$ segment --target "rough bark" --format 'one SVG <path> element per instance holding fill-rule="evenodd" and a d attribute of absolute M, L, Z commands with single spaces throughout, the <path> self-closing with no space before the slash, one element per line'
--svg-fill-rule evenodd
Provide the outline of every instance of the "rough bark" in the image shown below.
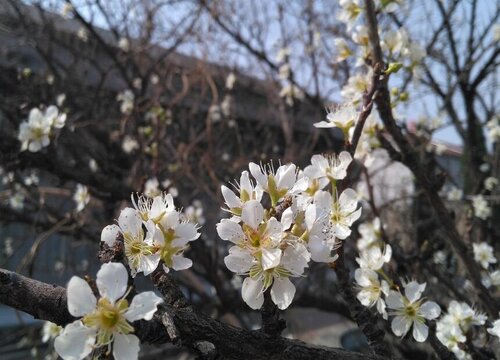
<path fill-rule="evenodd" d="M 144 342 L 160 344 L 170 342 L 191 348 L 201 354 L 202 358 L 237 359 L 336 359 L 357 360 L 366 359 L 370 360 L 382 359 L 382 357 L 346 351 L 342 349 L 322 347 L 309 345 L 302 342 L 268 335 L 261 331 L 251 331 L 231 326 L 198 312 L 186 304 L 182 297 L 175 299 L 166 299 L 165 305 L 161 306 L 151 321 L 139 321 L 134 324 L 137 336 Z M 65 325 L 74 320 L 67 310 L 67 301 L 65 288 L 48 284 L 28 278 L 8 270 L 0 269 L 0 302 L 6 305 L 30 314 L 39 319 L 51 321 L 60 325 Z M 156 273 L 152 278 L 162 294 L 178 290 L 176 286 L 168 275 Z"/>

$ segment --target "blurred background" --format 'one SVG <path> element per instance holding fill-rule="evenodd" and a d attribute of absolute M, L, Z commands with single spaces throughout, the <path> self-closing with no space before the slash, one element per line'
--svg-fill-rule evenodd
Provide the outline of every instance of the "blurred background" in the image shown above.
<path fill-rule="evenodd" d="M 241 279 L 226 269 L 222 261 L 228 246 L 215 233 L 215 224 L 226 215 L 219 186 L 233 182 L 253 162 L 295 163 L 303 168 L 314 154 L 340 151 L 343 145 L 343 133 L 334 129 L 315 129 L 312 124 L 325 119 L 327 107 L 360 97 L 368 85 L 365 67 L 353 53 L 362 42 L 363 29 L 349 28 L 338 19 L 342 9 L 336 1 L 310 0 L 285 1 L 197 0 L 107 0 L 37 1 L 0 0 L 0 266 L 46 282 L 64 285 L 72 275 L 94 275 L 100 265 L 97 256 L 102 228 L 116 219 L 134 191 L 153 196 L 163 191 L 170 193 L 186 216 L 202 225 L 202 236 L 185 255 L 194 260 L 193 268 L 174 275 L 197 308 L 232 325 L 255 328 L 260 320 L 240 299 Z M 486 125 L 498 114 L 498 3 L 494 1 L 397 1 L 389 1 L 397 8 L 381 16 L 381 27 L 406 30 L 408 44 L 418 45 L 423 56 L 406 64 L 390 81 L 398 120 L 423 159 L 436 159 L 438 169 L 448 173 L 440 189 L 459 219 L 471 217 L 466 196 L 482 192 L 484 180 L 499 173 L 499 155 Z M 363 221 L 380 217 L 395 251 L 393 270 L 403 277 L 415 275 L 435 285 L 430 291 L 444 301 L 467 283 L 460 276 L 444 281 L 457 271 L 456 259 L 446 251 L 429 208 L 410 170 L 385 150 L 383 144 L 365 139 L 353 176 L 364 207 Z M 315 264 L 296 283 L 298 291 L 292 306 L 284 313 L 288 326 L 285 335 L 312 343 L 365 352 L 367 342 L 352 321 L 347 307 L 337 290 L 335 273 L 325 264 Z M 55 358 L 50 341 L 42 342 L 42 321 L 0 305 L 0 359 Z M 23 150 L 17 133 L 33 107 L 45 111 L 51 104 L 67 115 L 64 127 L 50 133 L 50 143 L 39 151 Z M 142 348 L 141 358 L 195 358 L 188 351 L 172 346 Z M 431 358 L 429 346 L 400 342 L 391 334 L 388 341 L 402 354 L 415 359 Z M 346 242 L 346 255 L 353 269 L 357 254 L 355 242 Z M 499 228 L 481 225 L 491 241 L 498 238 Z M 138 274 L 138 287 L 147 289 L 150 281 Z M 453 28 L 451 41 L 446 23 Z M 470 77 L 461 76 L 466 68 Z M 498 194 L 497 187 L 487 193 Z"/>

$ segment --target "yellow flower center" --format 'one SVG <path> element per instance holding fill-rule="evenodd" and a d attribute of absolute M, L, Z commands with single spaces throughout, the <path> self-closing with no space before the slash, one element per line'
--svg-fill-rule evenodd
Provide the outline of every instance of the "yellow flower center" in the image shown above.
<path fill-rule="evenodd" d="M 85 326 L 92 328 L 97 328 L 97 346 L 102 346 L 108 344 L 112 341 L 114 333 L 118 332 L 126 335 L 134 331 L 133 326 L 129 324 L 124 315 L 127 310 L 129 305 L 127 299 L 122 299 L 113 304 L 106 298 L 100 298 L 95 311 L 83 317 L 82 321 Z"/>

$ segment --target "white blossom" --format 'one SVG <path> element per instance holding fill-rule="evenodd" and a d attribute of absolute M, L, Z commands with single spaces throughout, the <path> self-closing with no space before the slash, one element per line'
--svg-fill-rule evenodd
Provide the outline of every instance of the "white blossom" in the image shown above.
<path fill-rule="evenodd" d="M 484 182 L 484 186 L 486 190 L 493 191 L 498 185 L 499 181 L 497 178 L 493 177 L 487 177 Z"/>
<path fill-rule="evenodd" d="M 152 198 L 161 194 L 160 188 L 159 187 L 160 185 L 158 179 L 154 177 L 147 180 L 144 185 L 144 194 L 147 196 Z"/>
<path fill-rule="evenodd" d="M 125 153 L 129 154 L 133 152 L 139 148 L 139 144 L 137 140 L 128 135 L 126 135 L 123 140 L 122 144 L 122 148 Z"/>
<path fill-rule="evenodd" d="M 326 178 L 330 181 L 341 180 L 345 178 L 347 174 L 347 169 L 352 161 L 352 157 L 349 152 L 343 150 L 340 154 L 327 156 L 319 155 L 313 155 L 311 159 L 311 164 L 304 169 L 304 174 L 312 179 L 317 179 Z"/>
<path fill-rule="evenodd" d="M 392 249 L 390 245 L 385 245 L 383 251 L 379 246 L 374 246 L 366 249 L 360 252 L 360 257 L 356 259 L 361 268 L 366 268 L 372 270 L 377 270 L 381 269 L 384 264 L 389 262 L 392 256 Z"/>
<path fill-rule="evenodd" d="M 496 116 L 486 123 L 487 135 L 488 138 L 490 142 L 494 143 L 499 141 L 500 139 L 500 121 L 498 116 Z"/>
<path fill-rule="evenodd" d="M 88 189 L 85 185 L 77 184 L 75 193 L 74 194 L 73 199 L 76 203 L 77 204 L 76 211 L 78 212 L 82 211 L 89 202 L 90 200 L 90 195 L 88 191 Z"/>
<path fill-rule="evenodd" d="M 130 90 L 124 90 L 124 91 L 118 94 L 116 98 L 121 104 L 120 105 L 120 110 L 123 114 L 127 114 L 126 115 L 131 113 L 134 107 L 134 103 L 135 97 L 134 93 Z"/>
<path fill-rule="evenodd" d="M 350 57 L 353 53 L 351 49 L 349 47 L 345 39 L 341 38 L 336 38 L 334 39 L 334 43 L 336 50 L 337 56 L 335 60 L 335 62 L 341 62 L 345 60 Z"/>
<path fill-rule="evenodd" d="M 413 338 L 418 342 L 424 342 L 428 336 L 428 328 L 425 323 L 425 319 L 430 320 L 436 319 L 440 315 L 441 311 L 440 307 L 435 302 L 429 301 L 425 302 L 421 299 L 421 295 L 425 289 L 426 283 L 420 284 L 414 281 L 412 281 L 405 285 L 405 295 L 392 290 L 386 298 L 386 303 L 389 309 L 394 310 L 388 314 L 394 317 L 391 323 L 392 330 L 396 336 L 405 336 L 413 324 Z"/>
<path fill-rule="evenodd" d="M 297 177 L 297 173 L 296 166 L 293 164 L 282 165 L 275 171 L 272 164 L 266 167 L 260 166 L 252 162 L 249 165 L 250 172 L 262 189 L 270 195 L 273 207 L 288 194 L 293 192 L 296 185 Z"/>
<path fill-rule="evenodd" d="M 77 360 L 85 358 L 96 348 L 106 346 L 116 360 L 137 359 L 139 351 L 139 339 L 133 334 L 134 330 L 132 323 L 140 319 L 151 320 L 162 300 L 151 291 L 141 293 L 135 296 L 129 304 L 126 298 L 128 294 L 127 287 L 128 275 L 124 266 L 119 263 L 108 263 L 102 265 L 97 274 L 96 284 L 101 298 L 96 298 L 87 282 L 80 278 L 75 276 L 70 279 L 67 289 L 68 312 L 78 319 L 65 327 L 61 334 L 55 338 L 54 346 L 57 353 L 65 360 Z"/>
<path fill-rule="evenodd" d="M 361 215 L 361 207 L 356 210 L 358 204 L 356 192 L 352 189 L 348 188 L 342 192 L 338 200 L 334 201 L 330 193 L 323 191 L 318 191 L 314 197 L 314 202 L 318 208 L 319 212 L 326 215 L 328 217 L 331 228 L 331 233 L 337 238 L 342 240 L 347 238 L 351 233 L 351 226 Z"/>
<path fill-rule="evenodd" d="M 320 128 L 324 128 L 337 127 L 343 130 L 344 133 L 347 134 L 350 128 L 354 126 L 358 116 L 358 112 L 353 104 L 348 104 L 341 106 L 335 107 L 331 107 L 327 115 L 327 121 L 322 121 L 314 124 L 315 127 Z"/>
<path fill-rule="evenodd" d="M 376 272 L 367 268 L 360 268 L 355 270 L 355 278 L 359 291 L 357 295 L 357 298 L 363 306 L 370 307 L 376 305 L 377 311 L 382 315 L 384 319 L 387 319 L 386 305 L 381 295 L 387 296 L 389 293 L 389 284 L 384 280 L 380 281 Z"/>
<path fill-rule="evenodd" d="M 477 195 L 472 197 L 472 204 L 475 216 L 483 220 L 487 219 L 491 216 L 492 210 L 484 196 L 480 195 Z"/>
<path fill-rule="evenodd" d="M 462 199 L 463 195 L 463 194 L 462 190 L 454 186 L 450 188 L 450 189 L 447 193 L 447 199 L 451 201 L 458 201 Z"/>
<path fill-rule="evenodd" d="M 480 243 L 473 243 L 473 249 L 474 257 L 475 261 L 481 265 L 484 269 L 488 269 L 491 264 L 496 264 L 497 260 L 494 254 L 493 249 L 490 245 L 485 242 Z"/>
<path fill-rule="evenodd" d="M 118 42 L 118 46 L 122 51 L 127 52 L 130 50 L 130 43 L 128 39 L 123 37 L 121 38 L 120 38 Z"/>

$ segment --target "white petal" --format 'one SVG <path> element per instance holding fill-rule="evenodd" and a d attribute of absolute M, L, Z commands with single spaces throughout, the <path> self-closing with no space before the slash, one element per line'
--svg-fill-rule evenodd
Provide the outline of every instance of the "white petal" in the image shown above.
<path fill-rule="evenodd" d="M 102 297 L 106 297 L 113 304 L 124 295 L 127 289 L 128 278 L 128 274 L 123 264 L 119 263 L 107 263 L 102 265 L 100 270 L 97 273 L 96 280 L 96 284 Z"/>
<path fill-rule="evenodd" d="M 314 198 L 314 204 L 316 205 L 317 209 L 320 213 L 329 213 L 331 210 L 332 202 L 332 198 L 330 193 L 322 190 L 316 192 Z"/>
<path fill-rule="evenodd" d="M 261 167 L 255 163 L 251 162 L 250 164 L 249 162 L 249 168 L 250 172 L 252 175 L 256 180 L 258 184 L 264 188 L 267 188 L 267 184 L 268 180 L 267 176 L 263 173 Z"/>
<path fill-rule="evenodd" d="M 357 194 L 353 189 L 349 188 L 345 190 L 344 190 L 340 196 L 338 201 L 342 210 L 350 213 L 355 211 L 357 206 L 358 201 L 357 200 Z"/>
<path fill-rule="evenodd" d="M 186 258 L 182 255 L 174 255 L 172 258 L 172 267 L 173 269 L 178 271 L 187 269 L 191 267 L 193 263 L 191 259 Z"/>
<path fill-rule="evenodd" d="M 81 321 L 78 320 L 66 326 L 60 335 L 54 340 L 54 347 L 57 353 L 65 360 L 79 360 L 84 358 L 92 352 L 96 333 L 95 329 L 91 329 L 84 326 Z"/>
<path fill-rule="evenodd" d="M 131 208 L 126 208 L 122 210 L 118 219 L 118 224 L 122 232 L 128 232 L 135 235 L 139 233 L 142 225 L 142 221 L 139 214 L 135 209 Z"/>
<path fill-rule="evenodd" d="M 119 232 L 119 228 L 118 226 L 113 224 L 114 225 L 109 225 L 103 228 L 102 232 L 101 233 L 101 241 L 105 242 L 108 246 L 113 246 L 114 243 Z"/>
<path fill-rule="evenodd" d="M 419 283 L 415 281 L 410 281 L 405 287 L 405 295 L 411 303 L 415 302 L 416 300 L 420 299 L 422 293 L 425 289 L 425 283 L 423 284 L 419 284 Z"/>
<path fill-rule="evenodd" d="M 423 342 L 427 339 L 428 335 L 428 328 L 425 324 L 418 321 L 414 321 L 413 324 L 413 335 L 414 339 L 418 342 Z"/>
<path fill-rule="evenodd" d="M 250 269 L 254 262 L 254 257 L 247 251 L 236 246 L 234 246 L 229 249 L 229 255 L 224 258 L 225 266 L 231 271 L 238 274 L 243 274 L 247 273 Z"/>
<path fill-rule="evenodd" d="M 242 206 L 242 203 L 239 197 L 235 195 L 233 191 L 232 191 L 228 188 L 226 186 L 222 185 L 221 187 L 221 191 L 224 198 L 225 202 L 230 209 L 233 208 L 237 208 Z"/>
<path fill-rule="evenodd" d="M 245 236 L 240 225 L 237 223 L 228 219 L 222 219 L 221 222 L 216 225 L 216 229 L 218 234 L 223 240 L 227 240 L 237 244 L 243 240 Z"/>
<path fill-rule="evenodd" d="M 115 333 L 113 345 L 113 356 L 115 360 L 137 360 L 140 347 L 140 341 L 134 334 L 126 335 L 119 333 Z"/>
<path fill-rule="evenodd" d="M 146 256 L 142 256 L 137 269 L 137 272 L 143 272 L 145 276 L 147 276 L 153 272 L 158 266 L 160 259 L 160 254 L 152 254 L 154 255 Z"/>
<path fill-rule="evenodd" d="M 275 249 L 263 249 L 261 250 L 262 256 L 262 261 L 261 259 L 262 266 L 264 271 L 270 269 L 274 268 L 278 266 L 280 262 L 282 253 L 281 249 L 277 248 Z"/>
<path fill-rule="evenodd" d="M 191 223 L 183 223 L 175 226 L 175 233 L 178 238 L 172 241 L 172 246 L 177 247 L 182 247 L 189 242 L 198 239 L 201 234 L 197 232 L 197 229 L 195 225 Z"/>
<path fill-rule="evenodd" d="M 439 306 L 439 305 L 434 302 L 430 301 L 427 302 L 425 302 L 420 308 L 421 313 L 426 319 L 431 320 L 436 319 L 441 314 L 441 310 Z"/>
<path fill-rule="evenodd" d="M 125 318 L 130 322 L 133 322 L 142 319 L 147 320 L 151 320 L 153 316 L 157 309 L 157 306 L 164 301 L 152 291 L 146 291 L 148 292 L 143 292 L 137 295 L 133 298 L 131 303 L 125 314 Z"/>
<path fill-rule="evenodd" d="M 345 217 L 345 221 L 348 226 L 351 226 L 354 222 L 360 218 L 362 210 L 362 208 L 361 207 L 347 216 Z"/>
<path fill-rule="evenodd" d="M 283 213 L 281 219 L 282 229 L 284 230 L 288 230 L 291 226 L 293 222 L 294 218 L 293 211 L 291 207 L 288 207 Z"/>
<path fill-rule="evenodd" d="M 391 326 L 393 333 L 398 336 L 405 336 L 408 331 L 411 325 L 412 321 L 407 318 L 403 316 L 396 316 L 392 321 Z"/>
<path fill-rule="evenodd" d="M 287 278 L 275 278 L 271 290 L 271 297 L 273 301 L 278 307 L 279 309 L 283 310 L 287 308 L 291 303 L 295 295 L 296 289 L 292 282 Z"/>
<path fill-rule="evenodd" d="M 305 222 L 308 230 L 311 231 L 315 223 L 316 219 L 316 205 L 314 204 L 309 204 L 306 209 L 305 214 Z"/>
<path fill-rule="evenodd" d="M 73 276 L 70 280 L 67 287 L 67 292 L 68 310 L 70 314 L 76 317 L 80 317 L 85 315 L 95 310 L 97 301 L 90 287 L 86 281 L 79 277 Z"/>
<path fill-rule="evenodd" d="M 258 280 L 254 280 L 248 276 L 243 282 L 242 287 L 242 297 L 245 302 L 250 307 L 255 310 L 260 309 L 262 306 L 264 301 L 263 290 L 263 282 Z"/>
<path fill-rule="evenodd" d="M 398 292 L 394 291 L 390 291 L 390 292 L 386 299 L 387 306 L 392 309 L 399 309 L 404 307 L 404 304 L 402 299 L 402 295 Z"/>
<path fill-rule="evenodd" d="M 293 187 L 295 183 L 296 179 L 296 166 L 293 164 L 289 164 L 287 165 L 283 165 L 278 168 L 276 175 L 278 181 L 277 182 L 277 188 L 280 189 L 286 188 L 289 189 Z"/>
<path fill-rule="evenodd" d="M 281 265 L 288 270 L 292 272 L 293 275 L 298 276 L 303 275 L 305 267 L 307 267 L 310 260 L 311 256 L 304 245 L 297 243 L 289 246 L 284 250 L 283 255 L 281 261 Z"/>
<path fill-rule="evenodd" d="M 247 172 L 246 170 L 242 172 L 240 179 L 240 191 L 246 191 L 250 196 L 253 191 L 252 183 L 250 181 L 248 170 Z"/>
<path fill-rule="evenodd" d="M 334 224 L 332 228 L 333 233 L 336 238 L 343 240 L 347 238 L 351 233 L 351 229 L 348 227 L 342 224 Z"/>
<path fill-rule="evenodd" d="M 242 217 L 242 221 L 254 229 L 257 229 L 264 217 L 264 209 L 261 203 L 255 200 L 252 200 L 247 202 L 243 205 L 241 219 Z"/>
<path fill-rule="evenodd" d="M 155 219 L 159 218 L 162 214 L 166 212 L 167 208 L 166 210 L 165 201 L 164 203 L 163 198 L 160 194 L 159 196 L 154 197 L 153 201 L 151 205 L 151 209 L 149 213 L 149 218 L 151 219 Z"/>
<path fill-rule="evenodd" d="M 319 128 L 331 128 L 336 126 L 333 123 L 325 121 L 320 121 L 322 122 L 313 123 L 314 127 Z"/>

